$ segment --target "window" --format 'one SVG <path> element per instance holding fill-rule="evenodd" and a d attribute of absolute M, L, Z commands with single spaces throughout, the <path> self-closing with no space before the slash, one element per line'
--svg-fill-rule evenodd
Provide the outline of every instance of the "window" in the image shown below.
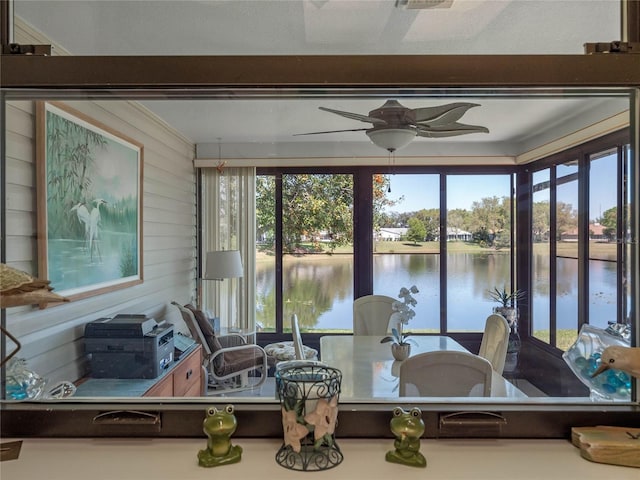
<path fill-rule="evenodd" d="M 165 194 L 167 190 L 179 197 L 188 197 L 193 194 L 194 174 L 192 164 L 191 149 L 184 147 L 186 160 L 179 164 L 172 163 L 170 158 L 165 157 L 149 165 L 146 187 L 149 195 L 156 196 L 159 206 L 158 211 L 150 211 L 146 217 L 149 221 L 152 216 L 156 219 L 152 226 L 156 229 L 146 228 L 145 235 L 152 246 L 163 245 L 169 251 L 177 238 L 187 246 L 185 258 L 176 259 L 176 255 L 167 255 L 163 250 L 144 257 L 154 268 L 149 270 L 149 274 L 144 285 L 134 291 L 128 292 L 130 296 L 122 299 L 121 303 L 114 305 L 113 298 L 101 298 L 100 305 L 96 305 L 91 301 L 87 301 L 81 304 L 66 306 L 66 311 L 74 313 L 73 328 L 77 331 L 77 325 L 86 318 L 78 319 L 81 315 L 92 316 L 98 311 L 90 307 L 105 310 L 123 308 L 134 305 L 148 308 L 167 301 L 169 295 L 174 295 L 178 292 L 186 296 L 195 291 L 194 270 L 194 264 L 191 247 L 193 242 L 195 228 L 194 224 L 188 221 L 183 225 L 178 225 L 174 228 L 167 228 L 162 221 L 166 219 L 174 208 L 180 208 L 183 216 L 188 217 L 193 214 L 193 205 L 189 202 L 185 205 L 177 205 L 173 197 L 169 198 L 159 194 L 159 190 Z M 104 406 L 80 402 L 76 402 L 64 409 L 52 409 L 50 404 L 42 406 L 35 405 L 5 405 L 2 417 L 3 425 L 3 432 L 25 432 L 29 435 L 33 435 L 33 425 L 43 425 L 42 420 L 46 418 L 50 427 L 46 432 L 53 435 L 63 432 L 69 433 L 72 425 L 84 434 L 88 432 L 92 435 L 97 427 L 90 422 L 98 410 L 111 409 L 113 404 L 108 403 Z M 211 398 L 204 398 L 200 400 L 193 400 L 194 405 L 180 406 L 184 400 L 178 401 L 174 400 L 155 403 L 146 405 L 162 411 L 163 421 L 162 434 L 173 435 L 184 435 L 187 430 L 192 435 L 196 433 L 195 427 L 201 423 L 202 412 L 198 403 L 209 402 Z M 25 310 L 13 312 L 7 324 L 10 329 L 17 328 L 30 343 L 29 348 L 32 352 L 36 346 L 40 345 L 49 347 L 48 341 L 61 339 L 62 335 L 55 337 L 47 334 L 47 330 L 37 332 L 36 327 L 52 328 L 53 321 L 60 321 L 60 310 L 38 311 L 35 315 L 31 315 Z M 518 408 L 506 408 L 505 416 L 516 421 L 509 421 L 502 433 L 506 436 L 527 436 L 532 434 L 522 430 L 520 426 L 524 424 L 522 417 L 527 417 L 529 412 L 528 407 L 535 413 L 531 416 L 538 419 L 543 418 L 547 422 L 539 422 L 548 428 L 543 435 L 552 435 L 562 436 L 566 435 L 567 422 L 577 419 L 573 413 L 574 409 L 567 413 L 563 412 L 562 421 L 556 422 L 549 422 L 549 417 L 539 411 L 550 409 L 548 400 L 542 410 L 530 406 L 535 403 L 534 399 L 529 399 L 524 413 Z M 12 143 L 7 143 L 8 160 L 11 164 L 10 172 L 12 182 L 8 191 L 15 192 L 29 192 L 24 196 L 29 199 L 34 186 L 29 183 L 32 175 L 20 175 L 24 171 L 30 172 L 27 161 L 23 166 L 21 158 L 16 158 L 26 151 L 29 156 L 29 148 L 23 149 L 15 147 L 25 143 L 30 144 L 30 137 L 23 135 L 18 135 L 12 130 L 6 135 Z M 6 129 L 19 129 L 30 130 L 31 122 L 27 120 L 30 114 L 29 102 L 36 96 L 51 95 L 51 98 L 59 98 L 64 95 L 58 91 L 45 94 L 28 89 L 17 93 L 13 98 L 9 98 L 10 105 L 4 110 L 5 114 L 13 115 L 10 122 L 3 122 Z M 281 426 L 273 422 L 273 417 L 277 415 L 277 407 L 273 405 L 262 406 L 253 410 L 250 401 L 246 409 L 251 411 L 251 415 L 255 414 L 257 418 L 268 417 L 269 421 L 265 423 L 256 421 L 252 427 L 256 429 L 255 435 L 271 435 L 275 436 L 281 433 Z M 34 241 L 31 228 L 12 230 L 16 236 L 9 239 L 10 245 L 8 251 L 16 256 L 12 260 L 27 265 L 31 261 L 31 257 L 19 257 L 26 252 L 30 254 L 34 251 L 28 241 Z M 630 419 L 632 413 L 637 415 L 637 406 L 632 405 L 610 406 L 606 408 L 608 415 L 604 416 L 602 407 L 595 408 L 585 405 L 577 410 L 594 411 L 594 421 L 622 421 Z M 341 424 L 351 432 L 362 434 L 362 430 L 357 429 L 363 425 L 359 420 L 357 413 L 367 410 L 369 406 L 357 405 L 353 410 L 345 409 L 345 417 L 341 417 Z M 374 425 L 388 425 L 388 411 L 385 406 L 375 405 L 371 409 L 377 413 L 370 414 L 373 421 L 368 423 L 367 428 L 373 428 L 366 433 L 377 435 L 381 433 L 379 428 L 376 432 Z M 108 102 L 103 101 L 99 108 L 92 105 L 94 114 L 103 112 L 106 103 L 113 108 L 125 107 L 120 103 L 129 103 L 129 99 L 116 103 L 114 91 L 107 92 L 111 97 Z M 430 422 L 437 422 L 440 407 L 424 402 L 431 410 L 425 414 Z M 57 74 L 56 61 L 52 58 L 46 60 L 54 60 L 49 66 L 47 73 L 48 78 L 59 78 Z M 637 277 L 634 264 L 624 270 L 629 272 L 628 279 L 634 285 Z M 162 157 L 170 149 L 156 146 L 151 150 L 158 157 Z M 535 167 L 523 161 L 522 169 L 518 168 L 518 179 L 529 169 Z M 57 423 L 60 418 L 71 422 L 67 431 Z M 7 58 L 8 67 L 2 71 L 15 71 L 16 64 Z M 30 422 L 22 422 L 25 410 L 29 410 Z M 79 71 L 90 71 L 83 68 L 83 59 L 77 59 Z M 629 296 L 632 306 L 636 301 L 632 288 Z M 12 214 L 21 215 L 12 203 Z M 492 404 L 496 411 L 503 410 L 501 406 Z M 581 253 L 579 242 L 578 258 L 586 258 Z M 486 405 L 478 406 L 472 404 L 471 409 L 487 407 Z M 635 227 L 632 222 L 630 235 L 634 235 Z M 555 198 L 551 198 L 552 206 L 555 213 Z M 154 124 L 152 128 L 159 128 L 163 134 L 161 125 Z M 358 260 L 357 253 L 354 249 L 354 263 Z M 158 90 L 149 92 L 149 95 L 158 95 Z M 427 167 L 422 174 L 433 173 Z M 635 199 L 636 192 L 625 198 Z M 460 408 L 458 404 L 452 404 L 449 408 Z M 69 350 L 79 351 L 74 344 Z M 16 84 L 9 81 L 9 90 Z M 631 192 L 635 191 L 633 181 L 630 187 Z M 623 149 L 627 152 L 637 152 L 634 146 L 634 150 Z M 592 152 L 601 152 L 604 148 L 598 148 Z M 166 408 L 166 404 L 172 402 L 177 403 Z M 93 425 L 85 430 L 82 425 Z M 372 176 L 368 177 L 368 183 L 372 183 Z M 38 59 L 28 59 L 38 64 Z M 7 319 L 6 312 L 3 312 L 3 319 Z M 354 197 L 354 204 L 358 204 L 358 199 Z M 146 297 L 141 299 L 140 293 L 144 293 Z M 171 96 L 171 94 L 161 93 L 161 95 Z M 33 212 L 25 212 L 26 217 Z M 551 237 L 555 245 L 555 235 Z M 166 177 L 169 170 L 172 176 Z M 25 248 L 21 248 L 23 243 L 27 244 Z M 549 168 L 549 164 L 540 168 Z M 415 170 L 406 172 L 415 174 Z M 580 180 L 578 185 L 585 185 Z M 519 200 L 518 209 L 522 208 Z M 440 208 L 441 217 L 444 209 Z M 199 68 L 196 62 L 194 69 Z M 67 346 L 57 345 L 56 348 Z M 558 417 L 555 410 L 554 418 Z M 167 276 L 171 281 L 165 281 Z M 556 175 L 551 176 L 555 181 Z M 638 137 L 633 135 L 634 141 Z M 186 417 L 190 421 L 183 421 Z M 5 425 L 11 427 L 6 430 Z M 109 115 L 103 113 L 105 118 Z M 354 183 L 358 183 L 354 177 Z M 563 83 L 556 79 L 559 84 Z M 112 60 L 117 63 L 117 59 Z"/>
<path fill-rule="evenodd" d="M 297 313 L 303 331 L 323 333 L 351 332 L 355 280 L 362 285 L 373 285 L 373 289 L 365 292 L 397 297 L 400 288 L 416 285 L 421 291 L 409 329 L 414 333 L 481 332 L 493 305 L 488 293 L 494 287 L 510 289 L 513 283 L 512 214 L 512 167 L 504 167 L 504 174 L 476 175 L 426 173 L 431 169 L 394 167 L 391 172 L 370 173 L 370 169 L 354 167 L 354 174 L 368 179 L 363 184 L 371 188 L 371 201 L 359 207 L 360 216 L 374 219 L 372 231 L 364 230 L 353 222 L 353 199 L 367 197 L 357 187 L 352 175 L 335 173 L 329 168 L 315 169 L 313 173 L 290 173 L 284 168 L 279 173 L 258 175 L 256 213 L 258 238 L 256 244 L 257 283 L 256 316 L 263 332 L 283 333 L 288 331 L 288 319 L 292 313 Z M 354 270 L 354 251 L 373 264 L 371 278 L 364 272 Z M 446 231 L 440 229 L 440 206 L 443 198 L 447 198 Z M 446 252 L 447 264 L 441 268 L 442 251 Z M 445 196 L 441 196 L 441 180 Z"/>
<path fill-rule="evenodd" d="M 580 147 L 579 152 L 571 150 L 540 163 L 554 165 L 532 172 L 531 278 L 533 290 L 532 299 L 531 336 L 561 350 L 566 350 L 576 339 L 581 326 L 587 323 L 603 329 L 611 323 L 625 323 L 627 307 L 625 285 L 629 282 L 623 267 L 627 262 L 627 253 L 619 240 L 627 229 L 628 220 L 618 213 L 626 208 L 623 194 L 626 190 L 625 160 L 628 147 L 618 142 L 624 142 L 624 132 L 603 138 Z"/>

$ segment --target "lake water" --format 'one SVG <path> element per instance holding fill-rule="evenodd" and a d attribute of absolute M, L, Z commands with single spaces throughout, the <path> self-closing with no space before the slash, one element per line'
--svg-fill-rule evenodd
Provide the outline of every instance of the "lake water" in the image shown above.
<path fill-rule="evenodd" d="M 302 257 L 287 256 L 283 262 L 284 318 L 296 312 L 302 328 L 308 330 L 341 329 L 352 330 L 353 275 L 353 260 L 351 255 L 310 255 Z M 488 290 L 508 284 L 510 264 L 509 254 L 499 253 L 451 253 L 447 255 L 447 317 L 448 331 L 483 331 L 485 319 L 496 304 L 488 297 Z M 420 291 L 415 297 L 418 303 L 415 309 L 416 315 L 409 325 L 409 330 L 440 330 L 440 256 L 436 254 L 383 254 L 374 256 L 374 293 L 397 297 L 400 287 L 417 286 Z M 590 281 L 590 305 L 591 323 L 604 328 L 609 320 L 615 320 L 616 269 L 614 262 L 591 262 Z M 565 263 L 558 268 L 557 329 L 577 329 L 577 260 L 559 259 Z M 273 264 L 259 264 L 257 270 L 258 311 L 256 319 L 268 329 L 274 329 L 275 279 Z M 548 328 L 549 290 L 542 282 L 536 282 L 534 288 L 534 330 Z M 539 276 L 548 278 L 548 272 L 538 270 Z"/>

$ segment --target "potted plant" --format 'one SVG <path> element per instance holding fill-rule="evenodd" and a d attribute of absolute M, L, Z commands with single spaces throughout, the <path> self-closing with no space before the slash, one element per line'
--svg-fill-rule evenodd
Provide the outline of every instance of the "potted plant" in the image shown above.
<path fill-rule="evenodd" d="M 525 293 L 521 290 L 507 291 L 505 286 L 501 290 L 496 287 L 494 289 L 489 291 L 489 296 L 495 301 L 500 304 L 498 307 L 494 307 L 493 312 L 501 314 L 508 322 L 512 329 L 512 330 L 517 329 L 517 323 L 518 315 L 517 302 L 525 298 Z"/>
<path fill-rule="evenodd" d="M 396 328 L 392 328 L 392 334 L 384 337 L 381 341 L 381 343 L 386 343 L 391 342 L 391 349 L 394 359 L 401 361 L 409 357 L 411 347 L 411 343 L 416 343 L 409 339 L 409 333 L 404 333 Z"/>
<path fill-rule="evenodd" d="M 515 370 L 518 360 L 518 356 L 521 344 L 518 329 L 518 322 L 519 312 L 517 307 L 517 303 L 525 298 L 525 292 L 518 289 L 511 291 L 507 291 L 505 286 L 501 290 L 494 286 L 494 289 L 489 291 L 489 296 L 500 305 L 493 308 L 493 312 L 502 315 L 507 321 L 510 327 L 507 355 L 504 371 L 509 372 Z"/>
<path fill-rule="evenodd" d="M 393 312 L 390 318 L 390 325 L 396 325 L 391 328 L 392 334 L 381 339 L 381 343 L 391 343 L 391 349 L 393 357 L 397 360 L 401 361 L 409 357 L 411 343 L 416 343 L 409 339 L 409 333 L 404 333 L 402 328 L 416 315 L 413 309 L 418 303 L 412 295 L 420 292 L 415 285 L 409 288 L 401 287 L 398 297 L 402 300 L 393 303 L 392 308 Z"/>

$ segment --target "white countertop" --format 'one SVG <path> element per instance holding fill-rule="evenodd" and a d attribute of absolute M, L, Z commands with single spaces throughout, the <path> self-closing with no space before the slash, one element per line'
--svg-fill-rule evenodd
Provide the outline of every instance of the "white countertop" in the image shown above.
<path fill-rule="evenodd" d="M 301 479 L 306 473 L 289 470 L 275 463 L 275 455 L 282 441 L 276 439 L 233 439 L 232 444 L 242 446 L 243 454 L 241 463 L 211 468 L 198 467 L 197 452 L 206 447 L 206 437 L 200 439 L 24 439 L 19 459 L 0 462 L 1 480 L 100 480 L 105 479 L 130 480 L 181 480 L 222 478 L 229 479 Z M 309 473 L 314 479 L 353 480 L 364 478 L 368 480 L 412 479 L 447 480 L 465 479 L 482 480 L 574 479 L 587 480 L 639 480 L 640 469 L 593 463 L 582 458 L 578 449 L 567 440 L 554 440 L 430 439 L 421 441 L 421 450 L 428 462 L 426 469 L 405 466 L 386 462 L 385 453 L 393 448 L 393 439 L 336 439 L 344 455 L 344 461 L 336 467 L 326 471 Z M 17 440 L 4 438 L 2 442 Z"/>

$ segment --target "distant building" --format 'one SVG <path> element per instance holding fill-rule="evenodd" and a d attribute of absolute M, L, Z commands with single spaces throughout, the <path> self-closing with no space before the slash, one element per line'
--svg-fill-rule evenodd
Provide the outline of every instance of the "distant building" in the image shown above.
<path fill-rule="evenodd" d="M 377 237 L 374 233 L 374 237 L 378 241 L 400 241 L 407 234 L 408 228 L 404 227 L 398 228 L 388 227 L 384 227 L 377 233 Z"/>
<path fill-rule="evenodd" d="M 608 241 L 607 237 L 605 236 L 604 231 L 607 228 L 598 223 L 590 223 L 589 226 L 589 241 Z M 560 237 L 561 241 L 570 242 L 578 242 L 578 228 L 574 228 L 566 232 L 563 232 Z"/>
<path fill-rule="evenodd" d="M 472 233 L 463 230 L 458 228 L 451 227 L 447 227 L 447 241 L 472 241 Z"/>

